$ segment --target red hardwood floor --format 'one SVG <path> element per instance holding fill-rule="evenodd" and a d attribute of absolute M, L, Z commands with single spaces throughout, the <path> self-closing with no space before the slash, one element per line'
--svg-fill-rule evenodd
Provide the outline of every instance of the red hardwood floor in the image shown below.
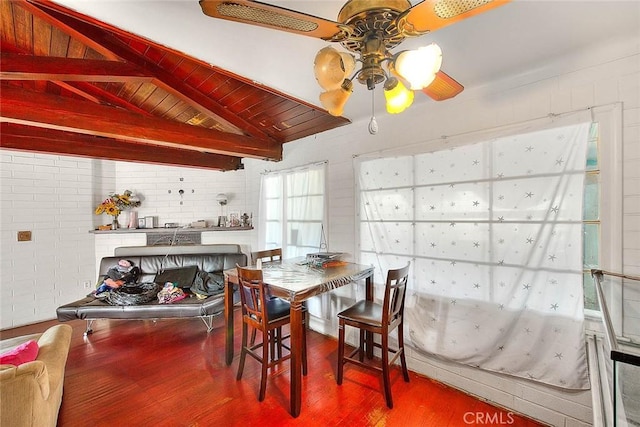
<path fill-rule="evenodd" d="M 343 386 L 336 386 L 337 340 L 311 331 L 308 336 L 309 374 L 303 380 L 303 398 L 301 415 L 295 419 L 289 415 L 289 372 L 287 363 L 269 376 L 265 401 L 257 402 L 260 372 L 258 363 L 247 357 L 243 379 L 235 380 L 240 339 L 236 336 L 236 358 L 229 368 L 224 363 L 224 325 L 221 317 L 214 320 L 215 329 L 209 335 L 200 319 L 145 321 L 114 321 L 102 320 L 94 322 L 94 333 L 87 338 L 83 337 L 85 321 L 68 322 L 74 329 L 72 343 L 66 369 L 63 401 L 60 412 L 58 425 L 63 427 L 104 426 L 187 426 L 191 427 L 226 426 L 338 426 L 476 426 L 483 425 L 539 426 L 543 425 L 469 396 L 461 392 L 412 372 L 410 383 L 405 383 L 399 370 L 392 372 L 393 410 L 386 408 L 380 380 L 374 374 L 347 364 Z M 1 339 L 24 334 L 42 331 L 57 321 L 50 321 L 0 332 Z M 236 311 L 236 331 L 240 330 L 239 317 Z"/>

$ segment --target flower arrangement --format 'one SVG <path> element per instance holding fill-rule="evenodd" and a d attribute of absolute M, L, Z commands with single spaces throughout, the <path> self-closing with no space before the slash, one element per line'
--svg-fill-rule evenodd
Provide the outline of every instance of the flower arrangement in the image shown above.
<path fill-rule="evenodd" d="M 99 204 L 95 210 L 95 214 L 98 215 L 105 213 L 116 218 L 123 210 L 127 210 L 141 205 L 140 199 L 135 196 L 130 190 L 126 190 L 123 194 L 112 193 L 100 204 Z"/>

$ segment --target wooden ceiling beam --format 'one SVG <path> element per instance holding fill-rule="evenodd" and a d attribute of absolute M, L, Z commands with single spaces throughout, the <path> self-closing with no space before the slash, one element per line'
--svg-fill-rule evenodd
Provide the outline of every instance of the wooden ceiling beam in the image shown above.
<path fill-rule="evenodd" d="M 99 104 L 100 100 L 94 96 L 83 91 L 65 82 L 61 81 L 51 81 L 50 83 L 55 85 L 63 89 L 73 93 L 89 101 Z"/>
<path fill-rule="evenodd" d="M 48 80 L 102 82 L 131 82 L 144 83 L 153 81 L 154 76 L 147 71 L 137 66 L 122 62 L 114 61 L 56 57 L 23 55 L 7 53 L 1 53 L 0 58 L 0 80 Z"/>
<path fill-rule="evenodd" d="M 57 80 L 50 80 L 51 83 L 67 90 L 95 103 L 101 103 L 100 100 L 101 99 L 112 105 L 124 108 L 130 111 L 150 117 L 154 115 L 141 108 L 117 96 L 106 90 L 87 81 L 76 81 L 69 83 Z M 14 48 L 9 51 L 17 56 L 32 56 L 24 51 L 20 51 Z M 106 61 L 113 65 L 113 61 Z M 0 68 L 0 75 L 4 69 Z M 62 60 L 67 58 L 56 58 Z M 53 70 L 54 74 L 58 70 Z M 42 57 L 37 57 L 41 59 Z"/>
<path fill-rule="evenodd" d="M 146 117 L 116 108 L 44 93 L 36 92 L 4 85 L 2 89 L 2 102 L 0 106 L 0 121 L 98 136 L 127 140 L 137 142 L 220 154 L 232 156 L 276 160 L 282 160 L 282 145 L 265 144 L 263 140 L 170 121 L 154 117 Z"/>
<path fill-rule="evenodd" d="M 93 19 L 71 11 L 49 0 L 29 0 L 34 6 L 62 24 L 64 28 L 69 28 L 91 40 L 93 44 L 97 44 L 107 49 L 113 54 L 122 59 L 150 71 L 156 77 L 155 84 L 202 112 L 212 115 L 234 127 L 244 130 L 249 135 L 263 140 L 270 145 L 281 145 L 281 143 L 273 140 L 264 130 L 238 116 L 221 105 L 163 69 L 153 62 L 138 54 L 115 37 L 106 32 L 96 31 L 96 23 Z M 130 37 L 120 29 L 100 23 L 113 34 L 122 34 L 126 37 Z"/>
<path fill-rule="evenodd" d="M 241 169 L 241 158 L 167 147 L 147 145 L 129 141 L 117 140 L 50 129 L 39 128 L 12 123 L 2 122 L 0 126 L 0 147 L 4 149 L 21 150 L 51 154 L 66 155 L 121 161 L 181 166 L 224 171 Z"/>
<path fill-rule="evenodd" d="M 86 82 L 74 82 L 67 85 L 73 87 L 89 96 L 100 99 L 109 104 L 114 106 L 123 108 L 134 113 L 137 113 L 149 117 L 154 117 L 151 113 L 131 103 L 96 85 Z M 60 82 L 52 82 L 57 84 Z"/>
<path fill-rule="evenodd" d="M 147 111 L 91 83 L 95 81 L 107 82 L 112 81 L 116 82 L 127 81 L 125 74 L 142 77 L 147 74 L 138 68 L 122 62 L 99 60 L 74 59 L 58 57 L 54 58 L 40 56 L 34 57 L 24 52 L 16 52 L 12 55 L 5 53 L 0 54 L 0 77 L 9 69 L 22 69 L 21 73 L 26 75 L 24 79 L 14 76 L 14 80 L 30 80 L 35 79 L 36 74 L 31 72 L 39 69 L 45 73 L 44 79 L 58 77 L 63 68 L 68 68 L 67 72 L 80 73 L 67 80 L 73 83 L 59 80 L 48 80 L 53 84 L 58 86 L 96 103 L 100 103 L 101 99 L 112 105 L 149 117 L 154 116 Z M 106 79 L 85 78 L 83 64 L 86 62 L 97 62 L 98 67 L 89 72 L 95 76 L 96 69 L 108 68 L 106 75 L 113 76 L 120 75 L 120 78 Z M 73 68 L 73 66 L 80 64 L 80 68 Z M 0 80 L 12 80 L 8 77 Z M 52 58 L 56 61 L 48 61 Z"/>

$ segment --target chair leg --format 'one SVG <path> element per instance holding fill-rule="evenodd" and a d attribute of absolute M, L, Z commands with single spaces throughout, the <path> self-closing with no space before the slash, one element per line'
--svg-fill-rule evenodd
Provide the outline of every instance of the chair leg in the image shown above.
<path fill-rule="evenodd" d="M 268 345 L 270 349 L 270 354 L 272 358 L 275 354 L 275 331 L 271 331 L 267 332 L 267 340 L 264 345 L 268 344 Z"/>
<path fill-rule="evenodd" d="M 282 329 L 280 326 L 277 330 L 276 334 L 277 340 L 276 338 L 277 357 L 278 359 L 282 358 Z"/>
<path fill-rule="evenodd" d="M 365 331 L 362 329 L 360 329 L 359 334 L 359 350 L 358 354 L 360 362 L 364 362 L 365 348 Z M 367 344 L 371 346 L 371 343 Z"/>
<path fill-rule="evenodd" d="M 344 358 L 345 328 L 344 322 L 340 318 L 339 325 L 339 333 L 338 352 L 338 356 L 337 379 L 337 384 L 341 386 L 343 378 Z"/>
<path fill-rule="evenodd" d="M 278 359 L 282 357 L 282 328 L 278 328 L 273 330 L 269 332 L 270 359 L 272 362 L 276 360 L 276 354 Z"/>
<path fill-rule="evenodd" d="M 400 358 L 403 375 L 405 382 L 409 382 L 409 375 L 406 362 L 404 346 L 403 331 L 403 323 L 401 322 L 398 328 L 398 351 L 401 351 Z"/>
<path fill-rule="evenodd" d="M 272 329 L 269 333 L 270 358 L 271 362 L 276 361 L 276 355 L 278 359 L 282 357 L 282 328 L 277 328 L 273 330 Z"/>
<path fill-rule="evenodd" d="M 270 343 L 263 342 L 262 349 L 263 351 L 261 363 L 261 379 L 259 395 L 258 401 L 264 401 L 266 389 L 266 384 L 268 371 L 269 361 L 269 348 L 273 342 L 273 340 L 270 340 Z M 275 331 L 271 331 L 264 334 L 266 338 Z"/>
<path fill-rule="evenodd" d="M 393 404 L 391 390 L 389 370 L 389 363 L 388 340 L 388 334 L 384 333 L 381 338 L 382 366 L 382 372 L 383 378 L 384 390 L 386 401 L 388 408 L 393 409 Z"/>
<path fill-rule="evenodd" d="M 246 357 L 247 350 L 247 336 L 248 332 L 246 323 L 243 322 L 242 331 L 242 342 L 241 351 L 238 369 L 236 379 L 239 380 L 242 378 L 245 361 Z"/>

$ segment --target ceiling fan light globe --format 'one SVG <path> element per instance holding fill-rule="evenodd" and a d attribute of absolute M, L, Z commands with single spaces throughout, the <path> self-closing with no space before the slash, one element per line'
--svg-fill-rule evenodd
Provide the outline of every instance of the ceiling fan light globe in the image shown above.
<path fill-rule="evenodd" d="M 412 90 L 419 90 L 425 88 L 434 81 L 436 73 L 440 70 L 442 62 L 442 52 L 440 48 L 437 44 L 433 43 L 415 50 L 411 50 L 400 52 L 396 57 L 393 65 L 395 72 L 409 83 Z"/>
<path fill-rule="evenodd" d="M 356 63 L 354 55 L 346 52 L 341 52 L 340 54 L 343 64 L 345 78 L 352 74 L 355 69 Z"/>
<path fill-rule="evenodd" d="M 328 113 L 334 116 L 341 116 L 343 113 L 345 105 L 352 93 L 353 89 L 353 85 L 351 81 L 347 79 L 345 79 L 339 88 L 321 93 L 319 98 L 322 106 L 326 109 Z"/>
<path fill-rule="evenodd" d="M 384 93 L 386 101 L 386 108 L 388 113 L 393 114 L 397 114 L 402 112 L 412 104 L 414 99 L 414 92 L 406 88 L 404 84 L 397 79 L 393 77 L 385 81 Z"/>
<path fill-rule="evenodd" d="M 314 75 L 319 84 L 324 90 L 329 91 L 339 89 L 344 79 L 352 72 L 355 67 L 355 61 L 352 55 L 345 53 L 341 53 L 329 46 L 327 46 L 319 51 L 316 55 L 314 62 Z"/>

